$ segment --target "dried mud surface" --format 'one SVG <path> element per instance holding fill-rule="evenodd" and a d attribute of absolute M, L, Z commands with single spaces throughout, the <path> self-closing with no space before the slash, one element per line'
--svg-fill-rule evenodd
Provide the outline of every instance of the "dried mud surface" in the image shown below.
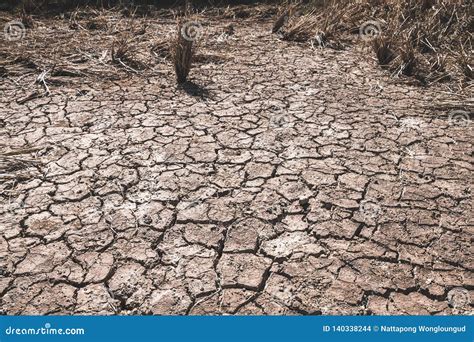
<path fill-rule="evenodd" d="M 392 81 L 362 49 L 318 50 L 280 40 L 270 33 L 272 21 L 234 21 L 235 34 L 229 37 L 220 35 L 227 22 L 207 20 L 201 53 L 203 57 L 190 73 L 194 84 L 178 90 L 170 62 L 157 63 L 152 76 L 136 75 L 102 82 L 86 78 L 51 87 L 51 95 L 20 103 L 16 101 L 26 95 L 17 78 L 0 78 L 1 152 L 33 148 L 32 153 L 20 156 L 28 160 L 9 171 L 16 177 L 2 179 L 0 230 L 0 308 L 4 314 L 209 314 L 472 314 L 468 291 L 473 298 L 472 236 L 474 220 L 472 206 L 473 126 L 452 124 L 448 119 L 449 108 L 442 106 L 455 96 L 435 87 L 421 88 Z M 456 100 L 469 106 L 469 97 L 457 94 Z"/>

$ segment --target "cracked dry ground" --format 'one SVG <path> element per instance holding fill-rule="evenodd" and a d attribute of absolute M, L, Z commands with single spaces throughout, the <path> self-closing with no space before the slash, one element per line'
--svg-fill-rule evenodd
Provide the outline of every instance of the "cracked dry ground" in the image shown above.
<path fill-rule="evenodd" d="M 30 176 L 1 184 L 8 197 L 2 198 L 0 250 L 0 291 L 2 312 L 9 314 L 442 314 L 471 313 L 472 305 L 453 309 L 447 294 L 458 287 L 473 291 L 472 269 L 472 162 L 473 140 L 472 127 L 450 125 L 446 110 L 436 106 L 449 100 L 451 96 L 434 87 L 425 89 L 393 82 L 364 52 L 351 47 L 345 51 L 318 50 L 282 41 L 269 34 L 271 22 L 236 23 L 236 35 L 218 44 L 214 41 L 225 22 L 208 22 L 206 43 L 226 56 L 222 60 L 197 64 L 190 74 L 195 83 L 206 89 L 200 97 L 175 88 L 171 64 L 164 64 L 158 77 L 135 76 L 115 81 L 90 82 L 79 87 L 64 85 L 53 90 L 52 95 L 17 105 L 18 86 L 4 78 L 1 82 L 2 145 L 4 151 L 35 147 L 40 149 L 29 157 L 41 162 L 30 167 Z"/>

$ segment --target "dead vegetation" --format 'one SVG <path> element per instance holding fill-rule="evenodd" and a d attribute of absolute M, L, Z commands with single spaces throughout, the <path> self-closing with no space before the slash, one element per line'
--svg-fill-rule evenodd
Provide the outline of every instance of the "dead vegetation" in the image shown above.
<path fill-rule="evenodd" d="M 284 39 L 294 41 L 301 42 L 309 40 L 315 35 L 319 24 L 318 22 L 318 18 L 315 14 L 315 11 L 298 16 L 291 21 L 288 25 L 287 29 L 282 31 Z M 282 30 L 282 25 L 278 25 L 279 27 L 278 31 Z"/>
<path fill-rule="evenodd" d="M 274 25 L 274 31 L 282 32 L 282 38 L 291 41 L 316 43 L 321 47 L 340 48 L 356 42 L 362 42 L 371 47 L 380 65 L 389 70 L 395 76 L 410 76 L 416 78 L 421 84 L 428 85 L 434 83 L 455 80 L 462 88 L 473 81 L 472 41 L 474 29 L 474 15 L 468 2 L 456 0 L 423 0 L 422 2 L 413 0 L 364 0 L 360 1 L 350 0 L 340 1 L 330 0 L 328 1 L 316 1 L 309 5 L 298 5 L 297 14 L 290 17 L 286 24 L 282 26 L 282 16 L 278 17 Z M 288 5 L 285 14 L 295 5 Z"/>
<path fill-rule="evenodd" d="M 234 6 L 203 10 L 215 18 L 234 21 L 268 19 L 271 15 L 276 19 L 271 30 L 284 40 L 308 43 L 311 47 L 342 49 L 355 45 L 364 47 L 364 53 L 374 58 L 380 65 L 394 76 L 401 77 L 407 76 L 424 85 L 442 82 L 453 82 L 461 88 L 472 85 L 473 75 L 472 38 L 474 27 L 474 19 L 467 3 L 459 0 L 425 0 L 421 2 L 413 0 L 314 0 L 308 4 L 292 3 L 281 6 Z M 188 76 L 196 45 L 195 41 L 177 40 L 174 33 L 159 31 L 158 25 L 148 28 L 148 23 L 153 23 L 155 16 L 159 15 L 161 20 L 175 21 L 177 17 L 185 21 L 189 14 L 186 9 L 166 11 L 125 5 L 110 9 L 91 7 L 78 7 L 51 20 L 61 20 L 69 24 L 67 30 L 57 30 L 51 25 L 41 28 L 42 32 L 37 34 L 36 11 L 48 1 L 26 0 L 14 16 L 2 18 L 7 22 L 11 20 L 20 20 L 27 30 L 28 44 L 5 45 L 0 51 L 0 75 L 5 76 L 21 75 L 26 71 L 38 75 L 47 70 L 49 82 L 62 82 L 88 75 L 101 79 L 117 79 L 126 74 L 141 74 L 146 70 L 156 70 L 161 63 L 173 63 L 179 83 Z M 222 33 L 228 37 L 234 34 L 234 27 L 231 23 Z M 364 23 L 373 23 L 365 32 Z"/>
<path fill-rule="evenodd" d="M 166 39 L 162 39 L 164 40 L 158 40 L 151 48 L 152 53 L 156 56 L 160 58 L 166 59 L 172 57 L 171 54 L 171 47 L 172 45 L 170 41 Z"/>
<path fill-rule="evenodd" d="M 185 83 L 186 81 L 192 65 L 193 57 L 195 53 L 195 49 L 194 40 L 192 37 L 187 37 L 184 31 L 185 31 L 186 27 L 184 22 L 181 19 L 177 26 L 177 35 L 175 39 L 172 44 L 172 54 L 175 71 L 177 82 L 179 84 Z"/>
<path fill-rule="evenodd" d="M 288 23 L 289 19 L 289 18 L 293 13 L 295 6 L 289 6 L 285 8 L 284 8 L 282 12 L 276 20 L 272 29 L 272 33 L 276 33 L 280 31 L 283 26 Z"/>
<path fill-rule="evenodd" d="M 379 64 L 383 67 L 389 66 L 391 62 L 395 59 L 395 54 L 392 48 L 392 42 L 388 38 L 383 36 L 378 36 L 373 41 L 373 48 L 376 54 L 377 59 Z"/>
<path fill-rule="evenodd" d="M 17 181 L 26 180 L 35 176 L 38 172 L 37 167 L 42 163 L 35 154 L 45 148 L 43 147 L 33 147 L 4 151 L 3 146 L 0 146 L 1 149 L 0 154 L 0 180 L 4 181 L 9 180 L 15 180 Z M 35 155 L 31 158 L 31 154 Z"/>
<path fill-rule="evenodd" d="M 242 20 L 257 20 L 270 19 L 274 16 L 278 14 L 278 9 L 276 6 L 272 6 L 260 5 L 258 3 L 255 5 L 245 5 L 229 6 L 221 8 L 217 7 L 215 11 L 216 16 L 222 17 L 223 19 Z"/>
<path fill-rule="evenodd" d="M 112 62 L 122 66 L 127 69 L 135 73 L 139 73 L 140 70 L 144 70 L 147 66 L 146 64 L 136 57 L 139 56 L 139 50 L 138 45 L 135 40 L 136 35 L 127 33 L 125 33 L 116 38 L 111 47 L 111 56 Z"/>
<path fill-rule="evenodd" d="M 0 52 L 0 70 L 3 77 L 18 77 L 28 75 L 36 77 L 47 70 L 49 84 L 82 82 L 85 76 L 98 80 L 115 80 L 126 76 L 131 73 L 135 74 L 141 73 L 145 70 L 152 70 L 159 62 L 152 50 L 154 45 L 157 41 L 166 39 L 165 32 L 158 34 L 154 30 L 148 30 L 146 19 L 132 17 L 123 17 L 116 9 L 108 10 L 84 7 L 65 13 L 59 17 L 47 17 L 40 20 L 34 26 L 24 24 L 26 31 L 25 37 L 22 41 L 2 45 Z M 4 12 L 0 12 L 0 22 L 8 22 L 20 18 L 22 22 L 42 17 L 37 14 L 26 14 L 20 11 L 17 15 Z"/>
<path fill-rule="evenodd" d="M 30 15 L 24 10 L 22 10 L 20 15 L 20 19 L 25 28 L 30 29 L 34 27 L 34 22 L 31 15 Z"/>

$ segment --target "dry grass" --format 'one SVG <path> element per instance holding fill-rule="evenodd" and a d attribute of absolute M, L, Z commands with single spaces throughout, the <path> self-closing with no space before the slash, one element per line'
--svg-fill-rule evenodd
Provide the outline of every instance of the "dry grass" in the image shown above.
<path fill-rule="evenodd" d="M 143 73 L 145 69 L 151 74 L 155 74 L 159 72 L 155 66 L 161 63 L 152 52 L 152 47 L 157 39 L 163 39 L 165 34 L 157 35 L 156 29 L 147 29 L 148 20 L 141 18 L 125 18 L 116 10 L 99 10 L 87 7 L 83 7 L 64 14 L 64 18 L 50 17 L 42 18 L 40 14 L 32 17 L 41 21 L 42 29 L 28 27 L 24 38 L 25 44 L 3 44 L 0 49 L 0 73 L 8 77 L 19 77 L 26 74 L 38 76 L 44 71 L 48 71 L 48 84 L 81 83 L 90 77 L 97 80 L 114 80 L 127 77 L 131 74 Z M 2 12 L 0 16 L 0 21 L 22 20 L 21 12 L 12 13 Z"/>
<path fill-rule="evenodd" d="M 465 51 L 461 51 L 458 55 L 457 60 L 458 65 L 459 65 L 461 71 L 469 81 L 473 81 L 474 79 L 474 62 L 472 52 L 472 50 L 469 56 Z"/>
<path fill-rule="evenodd" d="M 289 17 L 293 14 L 295 7 L 296 6 L 285 6 L 279 15 L 273 26 L 272 31 L 272 33 L 276 33 L 280 31 L 283 27 L 284 25 L 288 23 L 289 19 Z"/>
<path fill-rule="evenodd" d="M 321 47 L 330 47 L 338 49 L 342 47 L 345 39 L 342 34 L 353 31 L 356 26 L 357 18 L 361 17 L 359 4 L 344 3 L 324 1 L 317 1 L 312 4 L 303 6 L 292 5 L 294 15 L 288 16 L 287 23 L 280 27 L 278 31 L 282 33 L 282 38 L 291 41 L 304 42 L 309 41 L 312 45 L 315 43 Z M 279 24 L 277 19 L 275 27 Z"/>
<path fill-rule="evenodd" d="M 372 37 L 371 46 L 380 65 L 391 71 L 393 75 L 414 77 L 426 85 L 455 79 L 462 88 L 472 81 L 474 66 L 472 58 L 472 42 L 474 30 L 474 13 L 468 2 L 459 0 L 328 0 L 325 1 L 314 1 L 308 5 L 301 5 L 298 10 L 299 14 L 290 18 L 287 25 L 281 26 L 281 17 L 278 18 L 278 29 L 282 34 L 283 39 L 303 42 L 318 43 L 319 46 L 340 47 L 349 42 L 367 42 L 359 36 L 360 28 L 365 22 L 372 21 L 379 23 L 380 35 Z"/>
<path fill-rule="evenodd" d="M 310 13 L 302 15 L 296 18 L 288 23 L 288 27 L 283 31 L 283 38 L 286 40 L 296 41 L 300 42 L 309 40 L 314 36 L 319 24 L 318 21 L 318 17 L 314 15 L 314 12 L 310 12 Z"/>
<path fill-rule="evenodd" d="M 107 28 L 107 20 L 106 18 L 102 16 L 98 16 L 87 21 L 85 27 L 88 30 L 106 30 Z"/>
<path fill-rule="evenodd" d="M 273 16 L 278 14 L 277 6 L 272 6 L 264 5 L 256 3 L 257 4 L 230 6 L 222 8 L 217 7 L 212 9 L 216 12 L 216 15 L 218 15 L 225 19 L 242 20 L 259 20 L 272 18 Z"/>
<path fill-rule="evenodd" d="M 376 54 L 378 62 L 381 66 L 385 67 L 389 65 L 395 58 L 395 54 L 391 46 L 391 41 L 385 37 L 381 36 L 380 37 L 376 37 L 373 41 L 373 48 Z"/>
<path fill-rule="evenodd" d="M 179 84 L 185 83 L 189 74 L 191 67 L 192 67 L 193 57 L 195 53 L 195 44 L 194 40 L 186 39 L 182 32 L 184 23 L 180 21 L 177 26 L 177 35 L 175 39 L 172 43 L 172 55 L 174 66 L 177 82 Z"/>
<path fill-rule="evenodd" d="M 111 53 L 112 61 L 117 62 L 121 60 L 129 59 L 134 52 L 134 48 L 129 38 L 123 37 L 119 37 L 113 44 L 111 49 Z"/>
<path fill-rule="evenodd" d="M 474 16 L 467 1 L 455 0 L 314 0 L 298 5 L 286 3 L 282 7 L 258 5 L 207 9 L 214 17 L 233 18 L 237 24 L 244 20 L 259 20 L 275 14 L 276 20 L 272 30 L 286 40 L 307 43 L 321 47 L 345 48 L 353 44 L 372 48 L 371 54 L 383 68 L 389 70 L 394 76 L 415 78 L 425 85 L 441 82 L 452 81 L 462 89 L 472 84 L 474 70 L 472 40 L 474 29 Z M 24 0 L 23 11 L 16 12 L 16 17 L 7 17 L 5 21 L 21 19 L 27 29 L 28 44 L 20 46 L 3 46 L 0 52 L 0 74 L 20 75 L 19 69 L 27 69 L 38 74 L 49 69 L 49 81 L 57 75 L 93 75 L 100 79 L 121 77 L 121 73 L 137 73 L 145 68 L 149 70 L 164 62 L 174 62 L 179 81 L 187 78 L 197 43 L 178 39 L 171 40 L 164 35 L 156 36 L 156 27 L 148 31 L 145 26 L 133 27 L 132 22 L 153 22 L 153 18 L 141 19 L 136 8 L 117 7 L 112 11 L 82 6 L 72 12 L 65 12 L 63 20 L 69 23 L 69 27 L 60 31 L 54 30 L 53 20 L 41 30 L 51 31 L 46 39 L 35 27 L 35 22 L 29 13 L 39 7 L 43 7 L 47 0 Z M 360 39 L 359 28 L 367 21 L 380 22 L 381 34 L 370 41 Z M 159 12 L 160 19 L 173 19 L 173 10 L 166 13 Z M 225 32 L 231 36 L 234 27 Z M 91 1 L 100 5 L 101 0 Z"/>
<path fill-rule="evenodd" d="M 112 62 L 118 64 L 122 66 L 130 71 L 137 73 L 141 70 L 147 68 L 147 65 L 138 58 L 139 54 L 139 46 L 137 40 L 138 37 L 144 33 L 140 31 L 147 29 L 142 27 L 138 32 L 135 28 L 130 28 L 130 31 L 121 32 L 118 36 L 114 41 L 111 47 L 111 58 Z"/>
<path fill-rule="evenodd" d="M 23 180 L 32 177 L 38 173 L 37 167 L 42 163 L 36 156 L 37 152 L 43 150 L 43 147 L 37 148 L 33 147 L 18 149 L 16 150 L 4 151 L 3 146 L 0 146 L 0 180 L 4 181 L 7 180 Z M 23 157 L 28 154 L 30 156 Z M 31 154 L 34 154 L 32 158 Z"/>
<path fill-rule="evenodd" d="M 20 14 L 20 19 L 23 24 L 25 28 L 29 29 L 34 28 L 34 22 L 31 16 L 32 15 L 27 14 L 27 12 L 23 10 L 22 10 Z"/>
<path fill-rule="evenodd" d="M 168 59 L 168 58 L 172 57 L 171 45 L 172 45 L 170 41 L 165 39 L 161 40 L 158 40 L 156 43 L 155 42 L 151 48 L 151 52 L 156 56 L 160 58 Z"/>

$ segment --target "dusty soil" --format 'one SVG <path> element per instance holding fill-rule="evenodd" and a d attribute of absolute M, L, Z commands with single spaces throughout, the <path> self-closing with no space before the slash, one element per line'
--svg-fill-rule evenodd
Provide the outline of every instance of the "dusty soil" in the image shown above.
<path fill-rule="evenodd" d="M 473 109 L 467 94 L 451 94 L 443 88 L 420 88 L 390 78 L 363 48 L 350 46 L 343 50 L 319 49 L 284 41 L 271 34 L 272 21 L 201 18 L 204 31 L 198 60 L 190 74 L 193 84 L 177 89 L 169 59 L 154 59 L 149 69 L 110 79 L 106 73 L 101 80 L 89 75 L 45 77 L 52 94 L 21 102 L 37 85 L 30 85 L 41 71 L 20 68 L 17 75 L 0 78 L 1 152 L 27 150 L 6 159 L 10 168 L 2 174 L 0 232 L 0 308 L 6 314 L 460 314 L 472 313 L 473 283 L 472 237 L 474 221 L 472 206 L 473 137 L 472 122 L 449 120 L 453 108 Z M 54 33 L 55 41 L 68 40 L 67 22 L 38 20 L 36 28 L 19 43 L 34 49 Z M 154 18 L 146 29 L 149 35 L 159 28 L 174 29 L 173 20 Z M 110 47 L 111 37 L 98 29 L 89 38 Z M 234 23 L 235 35 L 221 35 L 225 26 Z M 94 64 L 103 68 L 121 68 L 104 62 Z"/>

